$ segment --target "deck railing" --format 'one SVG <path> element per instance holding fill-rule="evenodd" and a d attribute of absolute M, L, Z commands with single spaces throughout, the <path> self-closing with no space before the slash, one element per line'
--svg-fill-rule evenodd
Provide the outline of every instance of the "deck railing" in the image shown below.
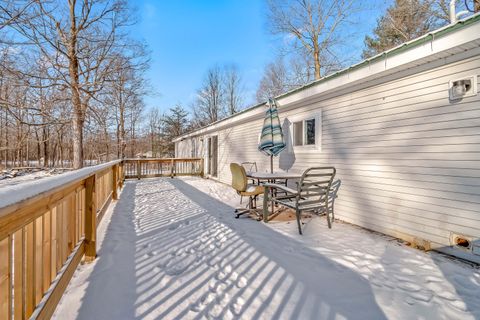
<path fill-rule="evenodd" d="M 125 176 L 126 179 L 135 178 L 139 179 L 142 178 L 155 177 L 170 176 L 168 177 L 195 175 L 203 176 L 203 158 L 162 158 L 160 159 L 128 159 L 124 160 Z"/>
<path fill-rule="evenodd" d="M 27 318 L 50 319 L 76 268 L 81 261 L 92 262 L 96 257 L 96 229 L 112 200 L 118 199 L 118 191 L 123 185 L 124 178 L 138 178 L 164 176 L 203 175 L 203 160 L 199 158 L 181 159 L 134 159 L 120 160 L 63 174 L 51 179 L 41 180 L 34 186 L 29 186 L 13 194 L 0 190 L 0 227 L 0 319 L 23 319 Z"/>

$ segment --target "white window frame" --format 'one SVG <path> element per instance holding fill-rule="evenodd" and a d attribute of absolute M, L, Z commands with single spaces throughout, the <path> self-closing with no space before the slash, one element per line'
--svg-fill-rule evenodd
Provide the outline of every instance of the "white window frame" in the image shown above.
<path fill-rule="evenodd" d="M 290 123 L 289 127 L 290 135 L 290 143 L 293 148 L 293 153 L 312 153 L 321 151 L 322 137 L 322 112 L 317 110 L 317 111 L 300 115 L 288 116 L 287 118 Z M 305 145 L 306 135 L 306 121 L 315 119 L 315 144 L 309 145 Z M 296 146 L 294 144 L 294 132 L 293 128 L 295 122 L 303 122 L 303 126 L 302 145 Z"/>

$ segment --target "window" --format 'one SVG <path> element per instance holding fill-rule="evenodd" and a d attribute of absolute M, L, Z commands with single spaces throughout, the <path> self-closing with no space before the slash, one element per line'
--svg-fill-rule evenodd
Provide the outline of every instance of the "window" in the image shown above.
<path fill-rule="evenodd" d="M 308 115 L 304 117 L 293 116 L 289 119 L 291 122 L 290 132 L 291 134 L 291 144 L 297 152 L 313 152 L 321 148 L 321 112 L 316 112 L 318 113 Z"/>
<path fill-rule="evenodd" d="M 316 135 L 315 118 L 311 119 L 299 121 L 293 123 L 293 145 L 296 146 L 311 145 L 315 145 L 316 139 Z"/>

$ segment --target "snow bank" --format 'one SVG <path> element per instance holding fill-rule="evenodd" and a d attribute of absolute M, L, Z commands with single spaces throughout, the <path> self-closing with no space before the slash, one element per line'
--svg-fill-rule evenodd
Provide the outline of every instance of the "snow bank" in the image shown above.
<path fill-rule="evenodd" d="M 102 164 L 73 171 L 56 176 L 44 178 L 40 180 L 30 181 L 15 185 L 8 185 L 0 187 L 0 208 L 6 207 L 16 203 L 33 197 L 41 193 L 47 192 L 63 185 L 65 185 L 77 180 L 85 178 L 93 174 L 93 173 L 121 162 L 121 160 L 117 160 Z"/>

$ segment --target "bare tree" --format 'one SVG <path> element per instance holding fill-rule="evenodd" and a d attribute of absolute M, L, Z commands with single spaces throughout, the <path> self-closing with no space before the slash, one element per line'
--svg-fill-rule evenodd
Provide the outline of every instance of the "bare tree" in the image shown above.
<path fill-rule="evenodd" d="M 198 121 L 200 125 L 204 125 L 218 121 L 225 115 L 224 104 L 225 92 L 223 86 L 222 71 L 220 67 L 216 66 L 208 70 L 202 86 L 197 93 L 197 97 L 194 109 L 195 118 Z"/>
<path fill-rule="evenodd" d="M 302 51 L 308 56 L 313 66 L 315 79 L 320 79 L 327 71 L 322 64 L 326 61 L 336 61 L 335 47 L 347 36 L 345 25 L 349 22 L 349 18 L 357 9 L 358 1 L 350 0 L 330 0 L 326 1 L 308 0 L 268 0 L 269 13 L 268 18 L 271 32 L 275 34 L 290 37 L 293 41 L 292 49 L 297 52 Z"/>
<path fill-rule="evenodd" d="M 27 1 L 11 0 L 4 0 L 4 4 L 0 8 L 0 30 L 9 25 L 20 20 L 26 20 L 30 18 L 27 13 L 27 9 L 36 1 L 34 0 Z"/>
<path fill-rule="evenodd" d="M 106 79 L 104 100 L 107 105 L 112 106 L 115 110 L 114 116 L 116 125 L 115 132 L 118 158 L 124 158 L 126 154 L 127 133 L 128 129 L 126 122 L 131 119 L 130 114 L 136 110 L 136 105 L 149 91 L 149 84 L 145 77 L 145 73 L 149 66 L 150 59 L 145 47 L 141 44 L 137 44 L 129 49 L 129 53 L 125 52 L 120 53 L 113 56 L 110 63 L 112 71 L 109 74 Z"/>
<path fill-rule="evenodd" d="M 8 26 L 21 36 L 30 46 L 34 46 L 48 62 L 52 71 L 47 74 L 55 77 L 56 84 L 69 89 L 70 93 L 73 146 L 73 168 L 79 168 L 83 166 L 83 136 L 85 119 L 90 100 L 101 88 L 106 75 L 109 71 L 108 57 L 122 37 L 121 28 L 129 24 L 127 16 L 128 10 L 124 2 L 119 0 L 111 1 L 70 0 L 66 3 L 60 3 L 56 1 L 35 1 L 24 10 L 29 19 L 16 19 L 10 20 Z M 19 7 L 24 7 L 22 1 L 18 1 L 11 5 L 0 5 L 0 10 L 7 16 L 14 16 L 19 11 Z"/>
<path fill-rule="evenodd" d="M 235 65 L 224 66 L 224 84 L 225 98 L 226 108 L 231 116 L 236 113 L 242 109 L 242 105 L 243 101 L 242 96 L 243 90 L 241 78 L 238 69 Z"/>
<path fill-rule="evenodd" d="M 151 108 L 148 114 L 148 135 L 150 139 L 150 149 L 152 157 L 158 157 L 161 152 L 160 148 L 161 144 L 162 128 L 162 117 L 157 108 Z"/>
<path fill-rule="evenodd" d="M 392 6 L 388 8 L 386 14 L 379 19 L 377 27 L 373 30 L 374 37 L 366 36 L 365 43 L 366 48 L 363 53 L 363 57 L 367 58 L 406 42 L 422 35 L 437 27 L 437 21 L 433 13 L 431 3 L 423 0 L 396 0 Z"/>
<path fill-rule="evenodd" d="M 362 55 L 366 58 L 373 56 L 411 40 L 450 23 L 450 0 L 396 0 L 387 10 L 387 12 L 377 21 L 377 26 L 373 31 L 373 36 L 365 36 L 365 48 Z M 462 11 L 473 11 L 473 0 L 469 8 L 468 1 L 457 1 L 456 6 L 457 12 Z"/>
<path fill-rule="evenodd" d="M 289 82 L 288 78 L 287 69 L 282 58 L 279 57 L 273 62 L 269 64 L 265 67 L 264 74 L 261 80 L 258 88 L 256 94 L 256 98 L 259 103 L 267 101 L 270 97 L 274 97 L 283 93 L 289 90 Z"/>

